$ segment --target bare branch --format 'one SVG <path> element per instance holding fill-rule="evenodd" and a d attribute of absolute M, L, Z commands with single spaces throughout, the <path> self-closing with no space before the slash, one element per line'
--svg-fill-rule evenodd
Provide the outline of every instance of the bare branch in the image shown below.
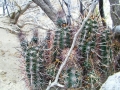
<path fill-rule="evenodd" d="M 120 6 L 120 4 L 112 4 L 109 6 L 116 6 L 116 5 Z"/>
<path fill-rule="evenodd" d="M 40 25 L 30 22 L 27 22 L 22 25 L 17 25 L 21 28 L 22 28 L 26 25 L 33 25 L 37 28 L 41 28 L 42 30 L 49 31 L 49 29 L 45 28 Z"/>
<path fill-rule="evenodd" d="M 55 11 L 49 0 L 44 0 L 44 2 L 48 5 L 51 10 Z"/>
<path fill-rule="evenodd" d="M 32 0 L 33 2 L 37 4 L 37 5 L 41 7 L 41 8 L 47 15 L 56 25 L 57 16 L 56 18 L 57 13 L 53 8 L 49 0 Z"/>
<path fill-rule="evenodd" d="M 113 12 L 110 13 L 113 13 L 116 17 L 120 22 L 120 20 L 119 15 L 117 13 Z"/>
<path fill-rule="evenodd" d="M 69 52 L 68 52 L 66 57 L 64 61 L 62 63 L 59 69 L 55 79 L 54 82 L 53 82 L 48 86 L 46 90 L 50 90 L 50 88 L 56 85 L 57 87 L 59 83 L 58 84 L 58 79 L 63 68 L 68 60 L 69 57 L 71 53 L 74 48 L 76 41 L 77 38 L 79 34 L 83 29 L 85 25 L 85 24 L 91 15 L 93 13 L 96 6 L 98 2 L 98 0 L 94 0 L 92 4 L 88 14 L 86 18 L 84 20 L 81 27 L 77 32 L 74 37 L 71 48 L 70 48 Z M 62 87 L 64 86 L 60 84 L 59 86 Z"/>
<path fill-rule="evenodd" d="M 118 18 L 116 18 L 116 15 L 120 15 L 120 11 L 119 8 L 120 8 L 119 4 L 119 0 L 109 0 L 110 4 L 110 9 L 111 17 L 113 22 L 113 26 L 118 25 L 119 25 L 120 22 Z M 113 12 L 114 12 L 114 13 L 113 14 Z"/>
<path fill-rule="evenodd" d="M 18 12 L 16 13 L 14 12 L 11 17 L 11 22 L 12 24 L 16 24 L 20 16 L 21 15 L 31 6 L 29 5 L 33 2 L 30 2 L 26 5 L 27 6 L 22 9 L 21 8 L 16 2 L 16 4 L 19 8 Z"/>
<path fill-rule="evenodd" d="M 0 26 L 0 28 L 5 29 L 9 32 L 16 35 L 18 34 L 17 29 L 16 31 L 9 28 L 3 27 Z"/>

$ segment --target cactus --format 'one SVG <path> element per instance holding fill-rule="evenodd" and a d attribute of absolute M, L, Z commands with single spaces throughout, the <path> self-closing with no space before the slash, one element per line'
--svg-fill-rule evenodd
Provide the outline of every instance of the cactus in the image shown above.
<path fill-rule="evenodd" d="M 62 53 L 60 53 L 63 49 L 68 48 L 70 48 L 72 41 L 72 40 L 71 36 L 72 38 L 69 28 L 60 28 L 59 30 L 55 31 L 54 43 L 53 44 L 54 48 L 53 53 L 53 61 L 52 59 L 53 63 L 56 59 L 61 59 L 60 54 Z"/>
<path fill-rule="evenodd" d="M 60 76 L 59 83 L 60 83 L 64 84 L 66 89 L 74 89 L 78 88 L 82 90 L 84 89 L 88 90 L 92 89 L 93 90 L 98 90 L 100 86 L 100 82 L 104 82 L 105 79 L 108 75 L 113 73 L 112 63 L 113 59 L 113 55 L 118 55 L 116 54 L 120 51 L 119 50 L 115 53 L 112 51 L 116 49 L 116 47 L 112 45 L 112 40 L 110 35 L 110 31 L 105 29 L 104 27 L 102 30 L 100 24 L 95 18 L 93 19 L 90 18 L 86 23 L 83 30 L 81 32 L 76 43 L 75 47 L 72 51 L 68 61 L 63 70 Z M 27 41 L 22 33 L 19 34 L 19 37 L 21 44 L 22 49 L 24 53 L 23 54 L 26 61 L 26 70 L 28 78 L 33 89 L 33 90 L 37 90 L 42 89 L 48 85 L 49 80 L 53 81 L 54 80 L 61 63 L 65 58 L 68 51 L 71 46 L 73 38 L 72 31 L 71 27 L 65 26 L 67 27 L 62 27 L 62 25 L 63 21 L 61 20 L 59 21 L 58 22 L 58 30 L 55 31 L 53 36 L 51 31 L 48 31 L 45 39 L 42 44 L 39 43 L 38 34 L 37 30 L 36 32 L 35 30 L 33 37 L 30 42 Z"/>
<path fill-rule="evenodd" d="M 29 79 L 30 83 L 33 87 L 37 87 L 41 85 L 42 84 L 44 83 L 40 81 L 45 79 L 44 78 L 43 79 L 41 74 L 40 76 L 40 72 L 43 73 L 44 66 L 44 62 L 41 58 L 40 56 L 42 53 L 42 51 L 39 51 L 39 47 L 32 47 L 28 49 L 27 48 L 26 55 L 26 67 L 27 75 Z"/>
<path fill-rule="evenodd" d="M 77 71 L 73 66 L 72 68 L 70 68 L 64 71 L 63 73 L 64 83 L 67 89 L 68 88 L 75 88 L 79 87 L 80 83 L 80 73 L 78 72 Z"/>
<path fill-rule="evenodd" d="M 95 86 L 99 85 L 95 82 L 104 81 L 102 76 L 106 76 L 111 73 L 108 69 L 108 68 L 103 65 L 109 66 L 111 62 L 112 58 L 111 47 L 108 45 L 111 45 L 110 31 L 108 30 L 102 30 L 100 31 L 98 27 L 98 22 L 92 19 L 89 19 L 86 23 L 81 35 L 80 36 L 79 40 L 77 41 L 79 42 L 78 47 L 78 51 L 77 49 L 78 53 L 77 54 L 83 58 L 77 58 L 79 59 L 77 60 L 81 59 L 81 62 L 83 62 L 79 64 L 81 64 L 83 69 L 84 81 L 82 82 L 85 87 L 88 88 L 92 88 L 94 84 Z M 95 78 L 92 78 L 91 80 L 91 76 L 94 76 Z M 98 77 L 96 81 L 96 77 L 98 76 L 99 76 L 99 80 Z M 108 71 L 108 73 L 107 72 L 103 72 L 104 69 L 105 71 Z M 92 83 L 91 85 L 91 81 L 92 79 Z M 90 68 L 95 68 L 93 69 Z M 101 69 L 103 69 L 102 71 Z M 94 73 L 93 71 L 94 69 Z"/>
<path fill-rule="evenodd" d="M 19 37 L 22 49 L 23 49 L 25 61 L 26 61 L 26 70 L 28 79 L 30 83 L 30 87 L 31 86 L 33 90 L 37 90 L 41 87 L 45 85 L 45 77 L 41 74 L 44 74 L 45 62 L 43 59 L 43 55 L 44 51 L 42 50 L 43 48 L 43 46 L 38 44 L 38 40 L 39 41 L 37 33 L 39 32 L 35 31 L 34 30 L 34 34 L 33 37 L 30 42 L 30 44 L 27 40 L 26 41 L 24 37 L 25 37 L 22 32 L 20 34 L 19 32 Z"/>
<path fill-rule="evenodd" d="M 70 30 L 68 28 L 64 29 L 63 28 L 55 32 L 54 46 L 62 50 L 62 49 L 69 48 L 70 48 L 71 44 L 71 37 Z"/>

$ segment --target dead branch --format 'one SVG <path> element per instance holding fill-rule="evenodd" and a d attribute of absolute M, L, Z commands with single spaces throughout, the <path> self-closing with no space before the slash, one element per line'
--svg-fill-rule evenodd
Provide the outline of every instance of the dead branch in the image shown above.
<path fill-rule="evenodd" d="M 19 31 L 20 33 L 20 28 L 18 27 L 15 28 L 17 29 L 13 28 L 15 29 L 4 27 L 2 27 L 0 26 L 1 29 L 4 29 L 8 32 L 15 35 L 18 35 Z M 27 35 L 30 31 L 21 31 Z"/>
<path fill-rule="evenodd" d="M 117 13 L 113 12 L 112 12 L 119 21 L 120 21 L 119 15 Z"/>
<path fill-rule="evenodd" d="M 15 13 L 14 11 L 11 17 L 11 22 L 12 24 L 16 24 L 20 16 L 21 15 L 31 6 L 29 5 L 33 2 L 29 2 L 22 10 L 21 8 L 16 2 L 16 7 L 17 5 L 19 9 L 18 12 Z"/>
<path fill-rule="evenodd" d="M 55 25 L 56 23 L 57 17 L 57 13 L 52 6 L 49 0 L 31 0 L 38 5 L 40 8 L 41 6 L 41 8 L 47 15 L 54 23 Z"/>
<path fill-rule="evenodd" d="M 0 28 L 5 29 L 9 32 L 16 35 L 18 34 L 17 30 L 15 31 L 14 31 L 9 28 L 4 27 L 0 27 Z"/>
<path fill-rule="evenodd" d="M 46 31 L 49 31 L 49 29 L 45 28 L 40 25 L 30 22 L 27 22 L 22 25 L 17 25 L 21 28 L 22 28 L 26 25 L 32 25 L 36 27 L 37 28 L 39 28 Z"/>

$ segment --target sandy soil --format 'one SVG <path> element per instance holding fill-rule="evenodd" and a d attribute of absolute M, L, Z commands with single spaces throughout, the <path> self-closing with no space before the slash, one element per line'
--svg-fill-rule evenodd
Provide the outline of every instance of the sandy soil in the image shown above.
<path fill-rule="evenodd" d="M 4 29 L 1 29 L 0 27 L 0 90 L 29 90 L 26 86 L 26 84 L 24 80 L 23 68 L 21 68 L 22 64 L 22 63 L 19 51 L 14 48 L 16 47 L 20 47 L 19 42 L 16 35 L 10 33 Z M 4 25 L 4 27 L 6 27 L 5 24 L 1 23 L 3 22 L 0 22 L 2 27 Z M 0 20 L 1 21 L 1 18 Z"/>

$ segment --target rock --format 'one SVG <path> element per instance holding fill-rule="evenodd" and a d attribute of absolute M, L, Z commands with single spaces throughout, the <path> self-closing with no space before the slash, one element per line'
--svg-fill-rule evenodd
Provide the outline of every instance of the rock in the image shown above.
<path fill-rule="evenodd" d="M 104 83 L 100 89 L 101 90 L 120 90 L 120 72 L 117 73 L 116 73 L 113 75 L 109 76 L 105 83 Z"/>
<path fill-rule="evenodd" d="M 112 31 L 116 34 L 119 34 L 120 36 L 120 25 L 113 27 Z"/>

